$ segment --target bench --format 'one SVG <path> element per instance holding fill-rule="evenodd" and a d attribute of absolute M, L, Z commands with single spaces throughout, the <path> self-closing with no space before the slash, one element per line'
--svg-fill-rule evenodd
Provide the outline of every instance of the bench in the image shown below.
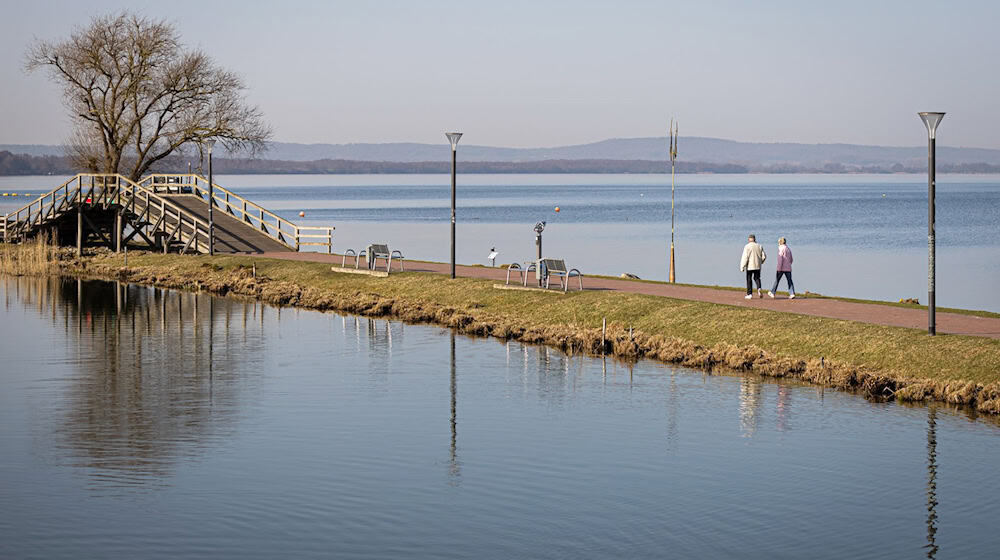
<path fill-rule="evenodd" d="M 512 272 L 517 272 L 520 276 L 520 281 L 518 282 L 526 286 L 527 284 L 527 272 L 536 271 L 536 263 L 532 261 L 525 262 L 523 267 L 519 264 L 515 262 L 508 265 L 506 276 L 506 284 L 510 285 L 510 277 Z"/>
<path fill-rule="evenodd" d="M 343 253 L 342 264 L 342 268 L 346 267 L 346 260 L 349 256 L 355 259 L 355 268 L 357 269 L 359 265 L 359 255 L 352 249 L 348 249 Z"/>
<path fill-rule="evenodd" d="M 563 259 L 541 259 L 539 265 L 542 270 L 542 274 L 545 280 L 545 289 L 549 288 L 550 281 L 553 276 L 558 277 L 564 292 L 568 291 L 569 279 L 574 276 L 578 277 L 580 290 L 583 290 L 582 281 L 582 273 L 577 269 L 568 269 Z"/>
<path fill-rule="evenodd" d="M 357 263 L 361 256 L 365 256 L 369 268 L 373 270 L 377 267 L 377 260 L 381 258 L 386 260 L 386 271 L 389 272 L 391 268 L 391 262 L 393 258 L 397 259 L 400 265 L 399 270 L 404 271 L 403 262 L 404 258 L 400 251 L 396 250 L 390 251 L 386 244 L 370 244 L 366 250 L 362 250 L 358 255 L 356 259 L 356 269 Z"/>

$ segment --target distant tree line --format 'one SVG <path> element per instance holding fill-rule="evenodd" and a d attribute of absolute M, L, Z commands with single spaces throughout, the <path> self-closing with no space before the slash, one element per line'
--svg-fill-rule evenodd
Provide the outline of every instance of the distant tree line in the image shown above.
<path fill-rule="evenodd" d="M 450 161 L 410 162 L 358 161 L 354 160 L 328 159 L 301 161 L 215 158 L 213 164 L 215 173 L 228 174 L 437 174 L 450 172 Z M 508 162 L 459 162 L 459 172 L 464 173 L 633 173 L 641 174 L 669 172 L 669 166 L 660 161 L 638 160 L 583 159 L 579 160 L 551 160 Z M 730 174 L 753 173 L 926 173 L 926 166 L 905 166 L 901 164 L 860 166 L 835 163 L 814 167 L 791 164 L 780 164 L 756 166 L 702 162 L 677 162 L 677 173 L 711 173 Z M 63 156 L 36 156 L 0 151 L 0 175 L 44 175 L 49 174 L 70 175 L 83 171 L 74 165 L 72 158 Z M 189 158 L 182 155 L 173 154 L 152 166 L 151 171 L 166 172 L 186 172 L 190 162 L 195 171 L 199 171 L 199 157 Z M 973 174 L 1000 173 L 1000 165 L 981 163 L 944 164 L 938 162 L 937 171 L 943 173 L 968 173 Z"/>

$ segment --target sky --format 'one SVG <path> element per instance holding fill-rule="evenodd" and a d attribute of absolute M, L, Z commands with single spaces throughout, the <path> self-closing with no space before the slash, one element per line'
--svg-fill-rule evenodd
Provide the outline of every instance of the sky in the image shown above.
<path fill-rule="evenodd" d="M 240 73 L 247 85 L 247 100 L 262 110 L 278 141 L 312 143 L 396 142 L 446 143 L 445 130 L 464 131 L 463 143 L 515 147 L 544 147 L 586 143 L 611 138 L 663 136 L 671 116 L 677 118 L 681 134 L 757 142 L 846 143 L 903 146 L 925 145 L 927 136 L 917 111 L 947 111 L 937 135 L 941 145 L 1000 148 L 1000 44 L 995 27 L 1000 18 L 1000 1 L 710 1 L 458 1 L 200 1 L 92 0 L 86 1 L 0 0 L 0 144 L 59 144 L 68 138 L 71 126 L 58 89 L 44 73 L 24 73 L 24 50 L 36 39 L 57 41 L 92 17 L 126 9 L 174 23 L 187 47 L 205 50 L 223 67 Z"/>

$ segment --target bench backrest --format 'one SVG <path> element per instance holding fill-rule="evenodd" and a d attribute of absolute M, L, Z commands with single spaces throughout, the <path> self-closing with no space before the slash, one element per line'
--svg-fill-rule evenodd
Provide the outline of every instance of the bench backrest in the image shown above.
<path fill-rule="evenodd" d="M 567 268 L 565 264 L 564 260 L 558 259 L 542 259 L 542 266 L 544 266 L 547 272 L 552 273 L 552 272 L 563 273 L 567 273 Z"/>
<path fill-rule="evenodd" d="M 383 255 L 388 256 L 390 253 L 388 246 L 384 244 L 372 244 L 370 249 L 373 256 L 378 255 Z"/>

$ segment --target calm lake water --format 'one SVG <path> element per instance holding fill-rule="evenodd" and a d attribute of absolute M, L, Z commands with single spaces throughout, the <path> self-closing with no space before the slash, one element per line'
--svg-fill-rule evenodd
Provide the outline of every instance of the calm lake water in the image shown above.
<path fill-rule="evenodd" d="M 721 558 L 995 558 L 1000 546 L 1000 477 L 1000 429 L 995 422 L 940 408 L 872 404 L 854 395 L 819 388 L 726 376 L 643 362 L 632 367 L 587 357 L 570 357 L 548 348 L 464 337 L 439 328 L 263 306 L 204 295 L 72 280 L 0 278 L 0 558 Z"/>
<path fill-rule="evenodd" d="M 778 237 L 785 236 L 795 255 L 794 277 L 797 290 L 851 297 L 890 300 L 913 297 L 927 303 L 927 188 L 925 175 L 753 175 L 677 175 L 675 244 L 678 282 L 718 285 L 743 285 L 738 263 L 747 234 L 753 232 L 774 257 Z M 534 258 L 534 223 L 545 220 L 543 252 L 587 273 L 614 275 L 628 272 L 650 279 L 666 280 L 670 237 L 670 176 L 666 175 L 458 175 L 457 261 L 470 264 L 488 264 L 486 257 L 493 246 L 499 251 L 498 264 Z M 450 259 L 450 175 L 255 175 L 251 176 L 219 176 L 218 182 L 299 223 L 336 226 L 335 250 L 359 249 L 373 242 L 384 242 L 410 258 L 443 261 Z M 1000 175 L 940 175 L 937 186 L 937 305 L 1000 311 L 1000 290 L 995 289 L 1000 272 Z M 51 188 L 63 179 L 54 177 L 0 177 L 0 191 Z M 773 281 L 775 258 L 764 265 L 764 281 Z M 0 200 L 0 211 L 28 198 Z"/>

